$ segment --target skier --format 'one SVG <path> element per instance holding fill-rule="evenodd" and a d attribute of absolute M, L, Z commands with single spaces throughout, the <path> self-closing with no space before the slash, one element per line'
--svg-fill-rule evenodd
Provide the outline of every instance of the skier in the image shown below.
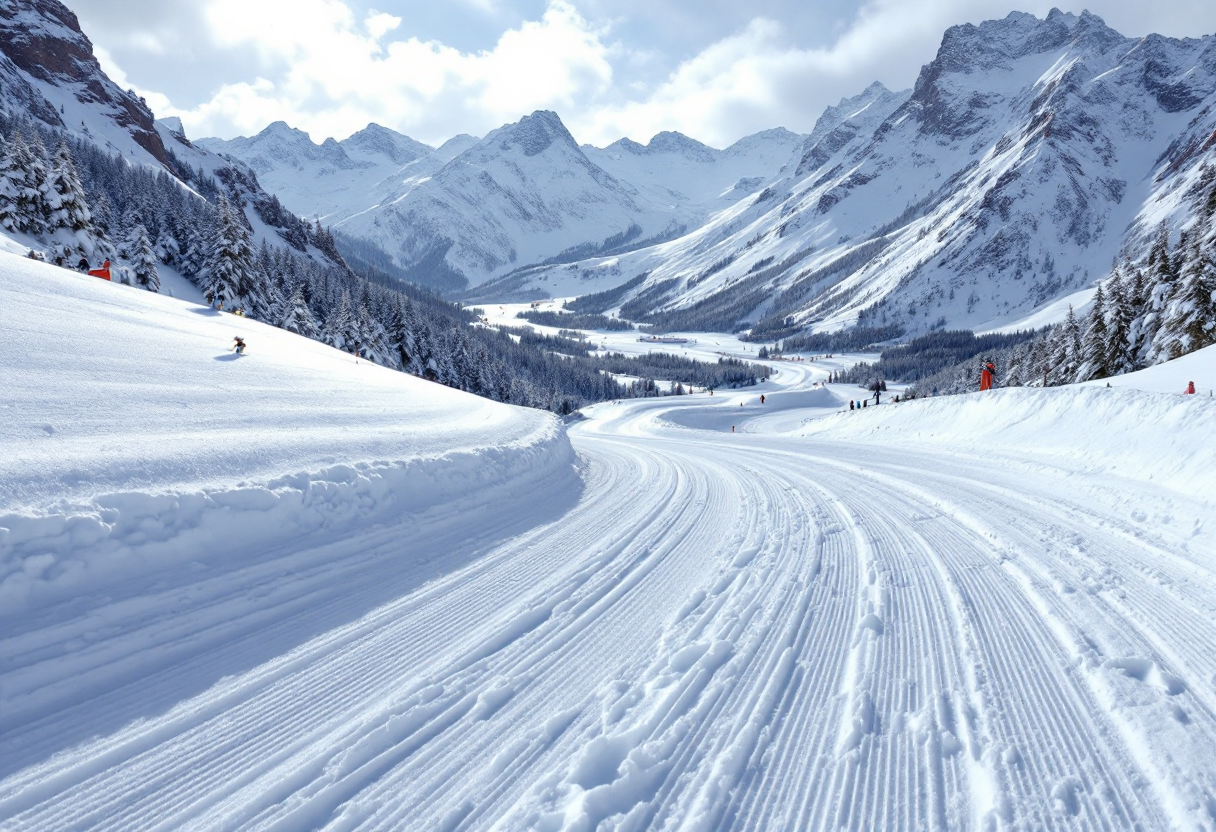
<path fill-rule="evenodd" d="M 760 403 L 763 405 L 765 403 L 766 399 L 764 394 L 763 393 L 760 397 Z"/>
<path fill-rule="evenodd" d="M 989 360 L 984 363 L 981 373 L 980 391 L 991 390 L 995 377 L 995 365 Z"/>
<path fill-rule="evenodd" d="M 234 342 L 233 351 L 238 355 L 242 355 L 246 345 L 242 337 L 238 335 L 234 337 Z"/>
<path fill-rule="evenodd" d="M 852 412 L 855 408 L 854 404 L 854 400 L 850 400 L 849 405 L 850 412 L 851 410 Z"/>
<path fill-rule="evenodd" d="M 1196 390 L 1195 391 L 1195 386 L 1193 381 L 1189 381 L 1185 394 L 1195 394 Z"/>

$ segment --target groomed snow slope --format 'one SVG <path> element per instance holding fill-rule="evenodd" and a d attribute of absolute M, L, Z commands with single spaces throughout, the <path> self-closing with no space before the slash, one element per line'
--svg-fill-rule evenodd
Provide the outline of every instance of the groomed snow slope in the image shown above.
<path fill-rule="evenodd" d="M 312 548 L 292 538 L 234 578 L 191 563 L 185 578 L 4 616 L 0 829 L 881 830 L 1215 830 L 1216 819 L 1216 548 L 1211 541 L 1214 401 L 1117 389 L 1015 391 L 839 412 L 855 389 L 818 386 L 832 364 L 779 362 L 777 380 L 761 388 L 596 406 L 570 433 L 586 483 L 560 500 L 534 484 L 513 496 L 519 523 L 490 526 L 485 501 L 336 535 Z M 1164 457 L 1185 448 L 1194 459 L 1148 467 L 1146 449 Z"/>
<path fill-rule="evenodd" d="M 497 404 L 373 365 L 314 342 L 243 318 L 0 253 L 0 489 L 0 618 L 5 633 L 2 723 L 10 744 L 13 729 L 66 704 L 80 705 L 122 678 L 105 664 L 132 659 L 114 644 L 78 663 L 60 658 L 59 666 L 80 674 L 61 689 L 28 694 L 23 676 L 13 673 L 14 654 L 31 646 L 20 634 L 41 624 L 126 605 L 125 620 L 157 619 L 176 608 L 223 601 L 225 611 L 209 623 L 239 634 L 241 616 L 259 617 L 261 603 L 251 583 L 290 568 L 299 586 L 283 595 L 299 606 L 309 593 L 357 590 L 337 576 L 366 567 L 366 554 L 351 545 L 348 560 L 321 545 L 382 527 L 401 539 L 378 568 L 418 572 L 417 558 L 408 529 L 429 513 L 473 512 L 479 520 L 461 522 L 490 538 L 497 524 L 536 523 L 578 489 L 573 452 L 559 423 L 547 414 Z M 140 651 L 172 638 L 157 625 Z M 237 333 L 248 342 L 248 354 L 239 357 L 229 350 Z M 170 665 L 176 654 L 171 647 L 158 660 Z M 2 755 L 10 766 L 21 758 L 11 751 Z"/>

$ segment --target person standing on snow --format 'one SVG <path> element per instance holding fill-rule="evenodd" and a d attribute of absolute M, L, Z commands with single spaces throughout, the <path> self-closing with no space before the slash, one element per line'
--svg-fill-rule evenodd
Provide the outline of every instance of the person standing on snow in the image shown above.
<path fill-rule="evenodd" d="M 1196 390 L 1195 391 L 1195 386 L 1193 381 L 1189 381 L 1185 394 L 1195 394 Z"/>
<path fill-rule="evenodd" d="M 984 363 L 981 373 L 980 390 L 982 391 L 991 390 L 995 379 L 995 367 L 992 361 L 989 360 Z"/>
<path fill-rule="evenodd" d="M 240 336 L 235 336 L 233 350 L 238 355 L 242 355 L 246 345 L 242 337 Z"/>

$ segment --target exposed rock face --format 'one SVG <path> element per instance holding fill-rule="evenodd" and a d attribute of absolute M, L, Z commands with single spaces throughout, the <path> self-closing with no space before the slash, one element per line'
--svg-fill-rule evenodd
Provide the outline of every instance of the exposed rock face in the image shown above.
<path fill-rule="evenodd" d="M 93 53 L 91 43 L 81 30 L 76 15 L 57 0 L 9 0 L 0 3 L 0 50 L 9 63 L 0 62 L 0 85 L 5 95 L 28 106 L 30 115 L 56 128 L 65 126 L 58 112 L 48 99 L 47 91 L 38 89 L 40 84 L 68 92 L 79 102 L 102 111 L 114 124 L 128 132 L 136 143 L 164 165 L 170 166 L 168 154 L 155 128 L 153 115 L 143 100 L 119 88 L 105 75 Z"/>

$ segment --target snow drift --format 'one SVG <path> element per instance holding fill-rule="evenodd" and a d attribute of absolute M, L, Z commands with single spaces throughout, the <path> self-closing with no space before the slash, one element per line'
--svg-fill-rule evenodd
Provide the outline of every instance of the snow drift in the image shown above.
<path fill-rule="evenodd" d="M 85 590 L 92 591 L 208 557 L 210 563 L 245 564 L 266 547 L 288 539 L 392 522 L 452 500 L 505 501 L 578 490 L 573 453 L 558 421 L 540 412 L 501 405 L 392 371 L 264 324 L 4 254 L 0 258 L 0 325 L 7 343 L 0 357 L 0 387 L 7 391 L 0 431 L 0 607 L 8 615 Z M 239 357 L 227 350 L 238 333 L 249 343 L 249 353 Z"/>
<path fill-rule="evenodd" d="M 1105 380 L 1089 385 L 1047 389 L 1011 388 L 982 393 L 918 400 L 841 413 L 814 423 L 802 434 L 817 438 L 895 444 L 909 448 L 944 447 L 997 460 L 1014 457 L 1049 461 L 1063 469 L 1154 482 L 1201 499 L 1216 499 L 1216 445 L 1212 441 L 1212 427 L 1216 422 L 1216 400 L 1205 395 L 1165 395 L 1136 388 L 1136 384 L 1155 390 L 1157 375 L 1178 373 L 1173 363 L 1115 379 L 1121 386 L 1105 387 Z M 1211 379 L 1216 377 L 1216 348 L 1196 352 L 1184 372 Z M 1180 394 L 1185 384 L 1169 387 Z M 1195 372 L 1204 364 L 1207 374 Z"/>

